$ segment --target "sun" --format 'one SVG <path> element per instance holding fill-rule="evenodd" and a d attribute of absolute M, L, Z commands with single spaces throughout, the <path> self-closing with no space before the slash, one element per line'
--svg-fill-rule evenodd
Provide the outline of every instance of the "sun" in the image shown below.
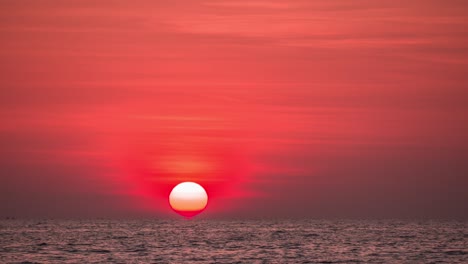
<path fill-rule="evenodd" d="M 175 186 L 171 192 L 169 196 L 169 202 L 172 209 L 181 215 L 187 217 L 192 217 L 198 214 L 204 210 L 208 202 L 208 196 L 204 188 L 200 185 L 194 182 L 183 182 Z"/>

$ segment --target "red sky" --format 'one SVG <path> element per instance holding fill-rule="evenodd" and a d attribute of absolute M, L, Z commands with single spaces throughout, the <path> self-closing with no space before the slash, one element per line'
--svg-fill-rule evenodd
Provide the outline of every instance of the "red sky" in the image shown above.
<path fill-rule="evenodd" d="M 170 189 L 180 181 L 194 180 L 204 186 L 211 198 L 203 217 L 468 217 L 468 21 L 467 1 L 358 0 L 354 1 L 302 0 L 255 1 L 223 0 L 100 1 L 0 0 L 0 217 L 175 217 L 166 200 Z"/>

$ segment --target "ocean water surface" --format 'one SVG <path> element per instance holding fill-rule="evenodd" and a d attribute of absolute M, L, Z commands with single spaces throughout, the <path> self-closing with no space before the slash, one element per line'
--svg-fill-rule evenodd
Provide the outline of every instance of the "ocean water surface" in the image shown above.
<path fill-rule="evenodd" d="M 177 221 L 149 220 L 75 220 L 71 221 L 57 220 L 0 220 L 0 263 L 468 263 L 468 235 L 467 222 L 455 221 L 400 221 L 394 220 L 378 221 L 270 220 L 229 221 L 203 220 L 194 219 Z"/>

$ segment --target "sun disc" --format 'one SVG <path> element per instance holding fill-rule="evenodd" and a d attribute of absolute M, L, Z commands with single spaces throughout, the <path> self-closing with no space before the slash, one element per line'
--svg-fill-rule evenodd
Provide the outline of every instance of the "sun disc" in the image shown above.
<path fill-rule="evenodd" d="M 208 196 L 204 188 L 200 185 L 196 183 L 192 182 L 182 182 L 173 188 L 169 196 L 169 202 L 172 209 L 178 213 L 186 217 L 191 217 L 196 215 L 204 210 L 207 204 L 208 200 Z"/>

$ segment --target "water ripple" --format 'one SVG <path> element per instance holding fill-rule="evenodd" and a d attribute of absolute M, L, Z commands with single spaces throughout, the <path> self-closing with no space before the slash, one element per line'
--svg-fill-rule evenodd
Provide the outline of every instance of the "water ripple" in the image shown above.
<path fill-rule="evenodd" d="M 467 244 L 467 222 L 417 221 L 316 221 L 312 220 L 264 221 L 162 221 L 155 220 L 115 221 L 104 220 L 94 221 L 36 221 L 2 220 L 0 224 L 0 263 L 173 263 L 432 263 L 468 263 Z"/>

